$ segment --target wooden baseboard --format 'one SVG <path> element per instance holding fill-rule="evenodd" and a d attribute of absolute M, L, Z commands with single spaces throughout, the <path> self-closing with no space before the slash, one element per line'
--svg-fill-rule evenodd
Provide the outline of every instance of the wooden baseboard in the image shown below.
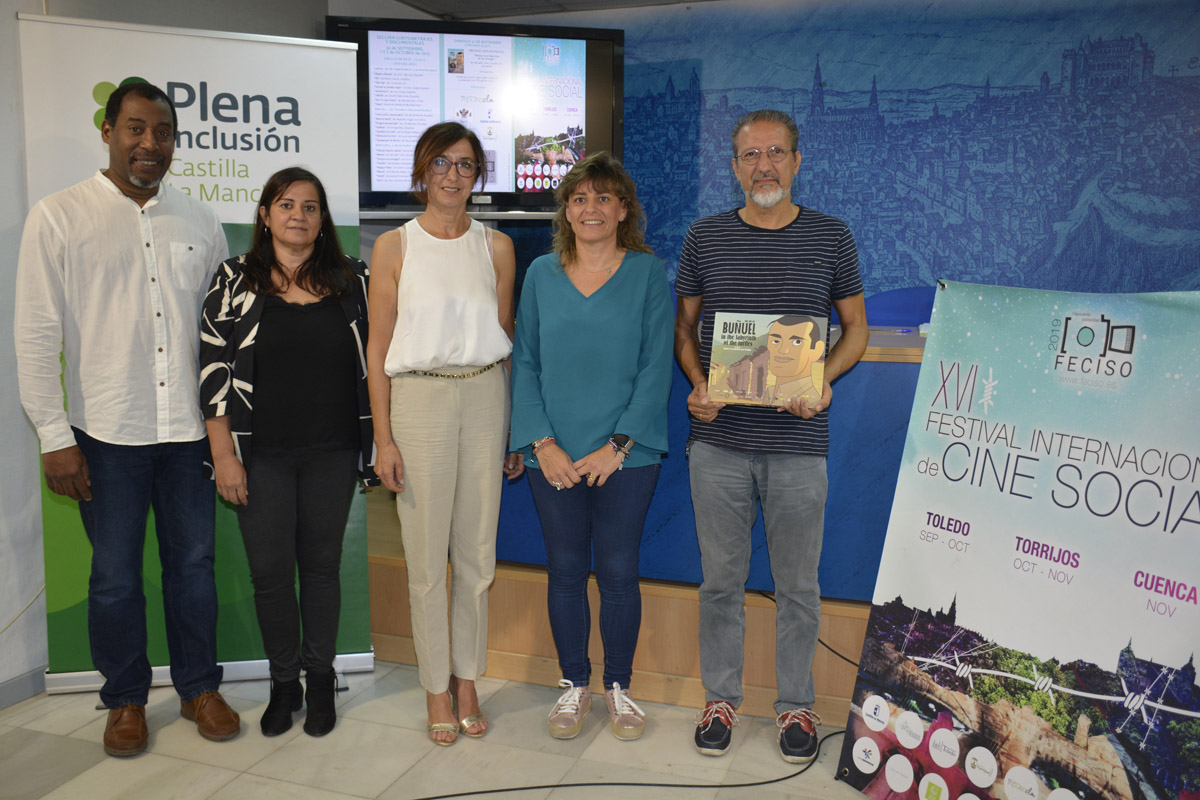
<path fill-rule="evenodd" d="M 643 622 L 632 683 L 635 698 L 698 708 L 704 705 L 704 691 L 699 675 L 698 640 L 698 594 L 695 586 L 643 580 Z M 545 568 L 499 564 L 489 603 L 488 677 L 554 687 L 560 676 L 546 611 Z M 406 566 L 400 556 L 369 556 L 372 635 L 376 658 L 404 664 L 416 664 L 409 618 Z M 774 717 L 775 611 L 772 600 L 753 594 L 747 596 L 743 714 Z M 819 646 L 813 669 L 817 695 L 814 709 L 830 725 L 840 726 L 847 718 L 856 672 L 853 667 Z M 861 650 L 870 604 L 828 599 L 822 603 L 821 639 L 850 659 L 857 660 Z M 593 619 L 593 635 L 588 652 L 594 664 L 603 663 L 597 620 Z M 598 614 L 598 594 L 593 577 L 588 587 L 593 615 Z M 593 691 L 603 691 L 600 675 L 593 678 Z"/>

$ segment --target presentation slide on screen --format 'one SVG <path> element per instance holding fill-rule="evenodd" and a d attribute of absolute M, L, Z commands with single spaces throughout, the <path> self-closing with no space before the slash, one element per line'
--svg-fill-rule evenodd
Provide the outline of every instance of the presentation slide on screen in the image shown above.
<path fill-rule="evenodd" d="M 487 191 L 552 192 L 572 165 L 586 156 L 585 83 L 586 41 L 575 40 L 371 31 L 368 43 L 372 191 L 406 191 L 410 188 L 414 145 L 422 132 L 439 121 L 455 120 L 475 132 L 484 147 L 489 173 Z"/>

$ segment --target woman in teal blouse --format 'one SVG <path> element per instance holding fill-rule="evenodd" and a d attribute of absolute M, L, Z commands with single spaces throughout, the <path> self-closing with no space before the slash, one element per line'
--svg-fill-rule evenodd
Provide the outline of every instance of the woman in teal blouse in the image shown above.
<path fill-rule="evenodd" d="M 526 454 L 532 492 L 542 526 L 547 550 L 549 616 L 562 672 L 562 695 L 550 713 L 549 729 L 557 739 L 577 736 L 591 704 L 587 650 L 590 628 L 587 582 L 592 556 L 601 598 L 600 623 L 605 656 L 604 685 L 613 734 L 622 739 L 638 739 L 644 728 L 644 713 L 627 695 L 641 617 L 638 558 L 644 522 L 667 445 L 667 404 L 672 377 L 673 315 L 665 267 L 644 242 L 644 217 L 632 180 L 616 158 L 602 152 L 571 168 L 558 189 L 553 253 L 536 259 L 528 269 L 518 308 L 513 367 L 512 446 Z"/>

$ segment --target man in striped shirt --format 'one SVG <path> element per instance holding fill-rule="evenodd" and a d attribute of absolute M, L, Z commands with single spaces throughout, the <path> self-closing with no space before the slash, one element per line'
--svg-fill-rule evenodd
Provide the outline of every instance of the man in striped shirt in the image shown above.
<path fill-rule="evenodd" d="M 684 242 L 677 279 L 676 357 L 693 386 L 687 405 L 692 418 L 689 447 L 690 485 L 704 573 L 700 593 L 700 657 L 707 704 L 698 718 L 694 744 L 702 754 L 718 756 L 728 751 L 742 693 L 744 594 L 751 554 L 750 532 L 761 500 L 777 605 L 776 663 L 779 748 L 785 761 L 804 764 L 816 757 L 817 745 L 812 666 L 820 620 L 820 597 L 817 577 L 827 485 L 828 409 L 832 399 L 831 382 L 859 361 L 869 337 L 855 242 L 845 222 L 790 202 L 791 185 L 799 169 L 798 130 L 792 119 L 780 111 L 762 110 L 743 115 L 732 130 L 733 170 L 746 195 L 745 207 L 693 222 Z M 843 335 L 825 358 L 823 395 L 816 403 L 794 399 L 782 408 L 717 403 L 709 399 L 707 383 L 715 311 L 828 318 L 831 306 L 837 310 Z"/>

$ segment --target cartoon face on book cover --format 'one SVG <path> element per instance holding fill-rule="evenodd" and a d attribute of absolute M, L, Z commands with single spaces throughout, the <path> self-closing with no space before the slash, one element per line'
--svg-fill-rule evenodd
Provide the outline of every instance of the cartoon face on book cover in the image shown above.
<path fill-rule="evenodd" d="M 709 397 L 716 402 L 772 406 L 783 406 L 792 398 L 814 400 L 821 398 L 824 383 L 823 372 L 826 347 L 827 318 L 802 315 L 745 314 L 733 312 L 715 312 L 713 342 L 708 385 Z"/>

